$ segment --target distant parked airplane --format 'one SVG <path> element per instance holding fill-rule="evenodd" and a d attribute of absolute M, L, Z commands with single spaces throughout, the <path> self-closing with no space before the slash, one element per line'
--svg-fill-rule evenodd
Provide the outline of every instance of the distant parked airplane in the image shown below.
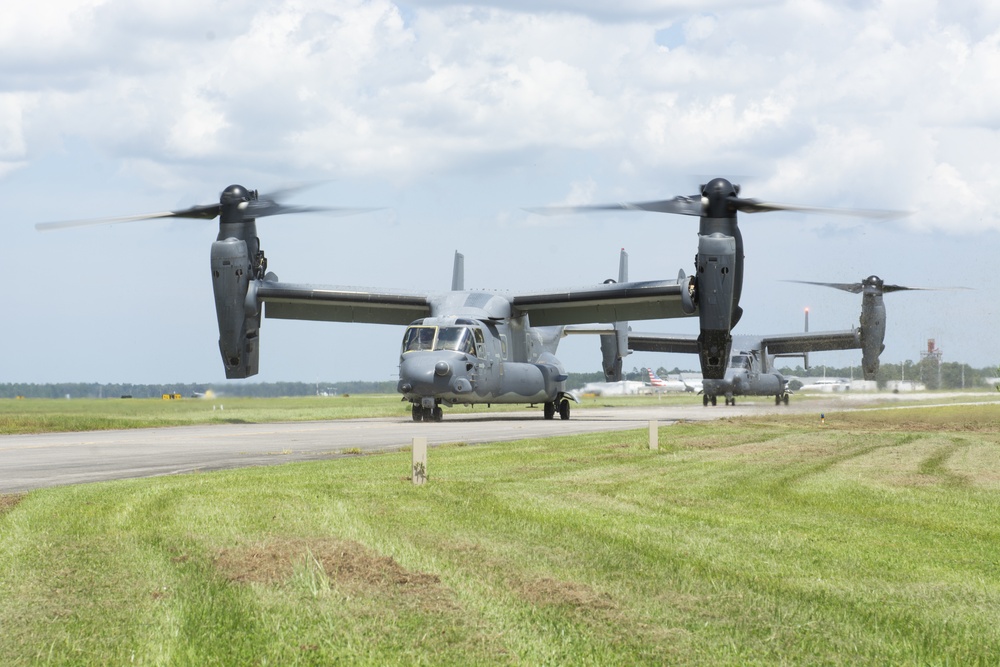
<path fill-rule="evenodd" d="M 694 392 L 702 390 L 696 383 L 685 381 L 682 376 L 678 375 L 679 380 L 665 380 L 661 378 L 655 373 L 651 369 L 647 368 L 650 380 L 649 386 L 658 392 L 665 391 L 669 392 L 673 391 L 680 392 Z"/>

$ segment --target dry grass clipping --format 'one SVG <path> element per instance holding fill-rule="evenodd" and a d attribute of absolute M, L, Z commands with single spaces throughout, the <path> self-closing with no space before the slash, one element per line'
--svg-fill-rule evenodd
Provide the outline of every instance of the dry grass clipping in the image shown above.
<path fill-rule="evenodd" d="M 273 541 L 235 548 L 221 550 L 213 561 L 226 578 L 234 582 L 272 584 L 284 582 L 291 577 L 296 565 L 310 559 L 319 564 L 332 582 L 373 586 L 404 587 L 423 587 L 439 585 L 441 581 L 437 575 L 410 571 L 403 567 L 390 556 L 383 556 L 356 542 L 331 538 L 274 540 Z"/>
<path fill-rule="evenodd" d="M 14 509 L 24 498 L 26 496 L 23 494 L 0 494 L 0 517 Z"/>

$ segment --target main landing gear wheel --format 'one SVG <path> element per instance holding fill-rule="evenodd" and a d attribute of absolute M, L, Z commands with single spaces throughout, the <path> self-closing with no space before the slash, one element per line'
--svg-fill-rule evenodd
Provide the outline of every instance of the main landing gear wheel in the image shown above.
<path fill-rule="evenodd" d="M 709 402 L 709 396 L 706 394 L 704 394 L 703 397 L 703 406 L 708 406 Z"/>
<path fill-rule="evenodd" d="M 563 399 L 559 405 L 559 412 L 561 420 L 568 420 L 570 417 L 570 404 L 568 399 Z"/>
<path fill-rule="evenodd" d="M 786 394 L 784 394 L 782 398 L 782 403 L 783 401 L 784 405 L 788 405 L 789 401 L 789 396 L 786 392 Z"/>
<path fill-rule="evenodd" d="M 729 396 L 725 397 L 725 405 L 729 406 L 730 405 L 735 406 L 735 397 L 730 398 Z M 714 406 L 714 402 L 713 400 L 713 404 Z"/>
<path fill-rule="evenodd" d="M 717 396 L 713 395 L 710 399 L 712 406 L 716 406 L 717 404 Z"/>
<path fill-rule="evenodd" d="M 556 411 L 556 407 L 554 402 L 546 402 L 543 406 L 543 415 L 546 420 L 552 420 L 554 417 Z"/>
<path fill-rule="evenodd" d="M 411 414 L 413 422 L 418 422 L 422 421 L 423 414 L 423 410 L 418 404 L 413 404 L 411 410 Z"/>

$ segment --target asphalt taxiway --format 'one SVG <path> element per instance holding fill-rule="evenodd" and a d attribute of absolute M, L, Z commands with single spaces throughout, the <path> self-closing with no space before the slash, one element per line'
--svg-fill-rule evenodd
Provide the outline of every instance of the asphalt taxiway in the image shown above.
<path fill-rule="evenodd" d="M 255 424 L 218 424 L 164 428 L 0 436 L 0 493 L 21 492 L 44 487 L 99 481 L 314 460 L 342 456 L 346 450 L 373 452 L 396 449 L 410 444 L 415 436 L 425 436 L 431 446 L 449 443 L 473 444 L 606 431 L 645 429 L 654 418 L 661 426 L 682 421 L 698 421 L 746 415 L 864 408 L 871 402 L 830 399 L 826 401 L 802 401 L 778 407 L 766 399 L 752 401 L 748 399 L 733 406 L 704 407 L 700 404 L 608 408 L 574 406 L 571 420 L 544 420 L 540 410 L 501 413 L 449 411 L 439 423 L 414 423 L 408 418 L 389 418 Z"/>

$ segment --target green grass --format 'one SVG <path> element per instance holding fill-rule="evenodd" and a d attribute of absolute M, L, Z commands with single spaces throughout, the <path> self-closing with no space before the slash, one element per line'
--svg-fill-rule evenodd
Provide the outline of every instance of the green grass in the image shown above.
<path fill-rule="evenodd" d="M 326 397 L 269 398 L 217 397 L 210 399 L 185 398 L 180 400 L 142 399 L 0 399 L 0 434 L 15 434 L 176 426 L 209 423 L 253 423 L 409 416 L 411 404 L 401 401 L 399 394 Z M 700 405 L 701 397 L 690 394 L 677 393 L 651 396 L 582 397 L 580 407 Z M 473 412 L 524 410 L 526 405 L 477 405 L 472 407 L 458 406 L 446 409 L 446 415 Z M 994 400 L 994 394 L 969 392 L 947 399 L 932 399 L 935 403 L 948 402 Z M 828 394 L 800 394 L 793 399 L 796 403 L 830 399 Z M 871 399 L 896 404 L 889 395 L 874 394 Z M 757 398 L 752 400 L 767 402 L 767 397 Z"/>
<path fill-rule="evenodd" d="M 915 664 L 994 665 L 1000 655 L 1000 494 L 999 409 L 987 406 L 829 414 L 821 427 L 813 417 L 793 415 L 662 427 L 659 452 L 647 451 L 644 431 L 435 449 L 429 453 L 429 483 L 417 488 L 408 482 L 409 453 L 354 457 L 333 461 L 68 487 L 0 497 L 0 663 L 93 665 L 560 664 Z"/>
<path fill-rule="evenodd" d="M 399 395 L 352 395 L 352 396 L 276 398 L 217 397 L 213 399 L 184 398 L 179 400 L 145 399 L 0 399 L 0 434 L 56 432 L 175 426 L 209 423 L 260 423 L 276 421 L 304 421 L 409 416 L 411 404 L 401 401 Z M 673 395 L 661 397 L 609 397 L 601 399 L 585 398 L 582 406 L 671 405 L 696 403 L 700 400 L 689 395 Z M 526 405 L 479 405 L 468 407 L 461 405 L 446 409 L 446 415 L 473 412 L 496 412 L 527 409 Z"/>
<path fill-rule="evenodd" d="M 386 395 L 365 394 L 351 396 L 275 398 L 221 397 L 211 399 L 186 398 L 178 400 L 146 399 L 0 399 L 0 434 L 18 434 L 178 426 L 209 423 L 262 423 L 280 421 L 305 421 L 410 416 L 410 404 L 402 401 L 399 394 Z M 526 405 L 477 405 L 448 408 L 445 414 L 458 414 L 472 412 L 524 410 Z"/>
<path fill-rule="evenodd" d="M 258 423 L 272 421 L 302 421 L 409 415 L 409 404 L 401 402 L 399 395 L 356 395 L 348 397 L 252 398 L 232 397 L 216 397 L 212 399 L 81 399 L 65 400 L 43 399 L 0 399 L 0 434 L 54 432 L 173 426 L 209 423 Z"/>

